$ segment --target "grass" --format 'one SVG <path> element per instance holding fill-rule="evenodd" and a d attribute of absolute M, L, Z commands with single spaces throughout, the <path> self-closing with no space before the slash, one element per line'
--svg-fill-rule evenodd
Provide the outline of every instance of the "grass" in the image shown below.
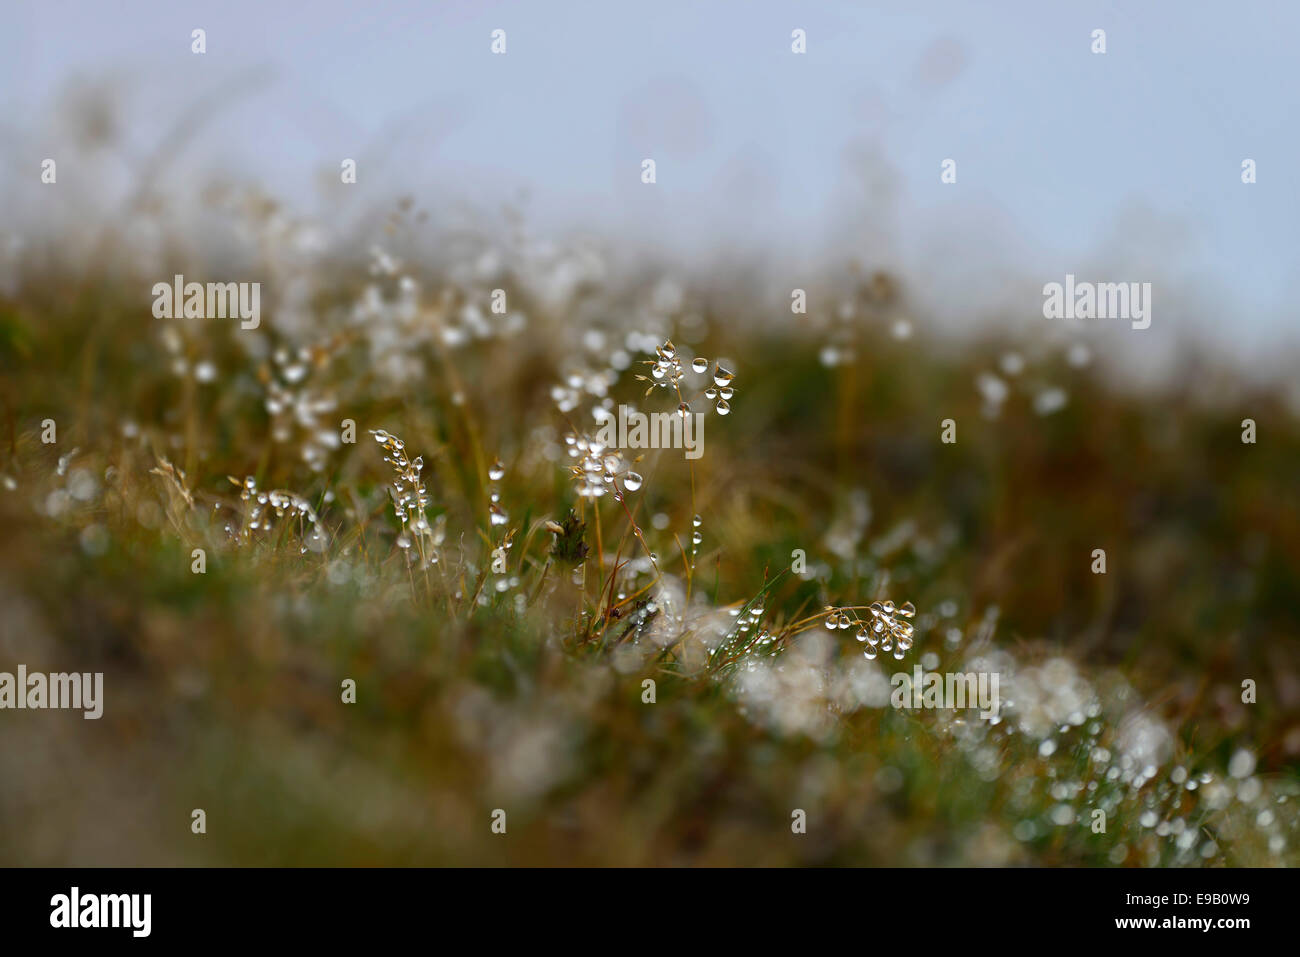
<path fill-rule="evenodd" d="M 0 555 L 1 666 L 105 671 L 106 717 L 10 711 L 0 749 L 3 864 L 709 864 L 1275 865 L 1295 863 L 1300 707 L 1300 523 L 1294 490 L 1300 428 L 1281 396 L 1213 369 L 1152 394 L 1125 394 L 1049 339 L 948 349 L 921 324 L 905 339 L 892 332 L 906 304 L 896 281 L 877 276 L 786 327 L 752 320 L 768 306 L 687 282 L 677 302 L 642 277 L 582 285 L 556 298 L 520 246 L 503 276 L 474 278 L 475 244 L 437 260 L 402 242 L 413 225 L 399 213 L 392 261 L 321 263 L 312 274 L 308 321 L 293 324 L 267 284 L 261 329 L 213 320 L 154 320 L 131 260 L 70 273 L 35 254 L 0 303 L 0 515 L 7 546 Z M 727 416 L 707 412 L 704 456 L 692 463 L 678 451 L 592 452 L 597 405 L 664 405 L 636 377 L 667 362 L 668 409 L 702 410 L 717 364 L 735 373 Z M 925 661 L 927 670 L 997 670 L 1006 704 L 998 725 L 961 712 L 890 708 L 888 675 Z M 916 605 L 914 646 L 867 661 L 855 633 L 874 601 Z M 269 247 L 249 273 L 280 276 L 286 252 Z M 1034 398 L 1055 387 L 1068 396 L 1059 412 L 1036 413 Z M 1010 391 L 993 405 L 977 379 L 992 372 Z M 209 263 L 180 261 L 159 272 L 200 276 Z M 1259 422 L 1259 443 L 1242 444 L 1240 419 Z M 206 809 L 208 833 L 190 833 L 190 809 Z M 509 815 L 505 837 L 489 829 L 496 808 Z M 957 422 L 957 443 L 939 441 L 945 418 Z M 807 812 L 807 834 L 791 833 L 793 810 Z M 509 312 L 490 312 L 496 288 L 505 289 Z M 1107 573 L 1092 573 L 1095 548 L 1106 549 Z M 998 372 L 1013 348 L 1026 368 Z"/>

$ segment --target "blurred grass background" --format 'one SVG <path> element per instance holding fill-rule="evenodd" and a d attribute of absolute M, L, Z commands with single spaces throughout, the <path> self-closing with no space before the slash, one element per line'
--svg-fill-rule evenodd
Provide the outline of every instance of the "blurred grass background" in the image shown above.
<path fill-rule="evenodd" d="M 219 320 L 153 320 L 147 289 L 173 274 L 226 280 L 221 263 L 178 259 L 150 272 L 110 248 L 93 269 L 62 266 L 56 248 L 31 250 L 0 303 L 0 528 L 0 669 L 105 671 L 106 716 L 97 723 L 63 712 L 6 712 L 0 743 L 0 862 L 7 864 L 472 865 L 799 864 L 1259 865 L 1293 862 L 1300 727 L 1300 523 L 1295 495 L 1300 423 L 1279 392 L 1192 354 L 1181 382 L 1128 393 L 1045 336 L 945 348 L 917 319 L 910 336 L 894 334 L 906 292 L 881 275 L 811 299 L 851 308 L 755 323 L 772 305 L 690 282 L 665 304 L 653 276 L 584 284 L 556 299 L 521 269 L 483 281 L 402 248 L 413 218 L 399 211 L 382 230 L 419 284 L 406 315 L 400 277 L 347 258 L 317 265 L 307 321 L 290 328 L 270 297 L 256 333 Z M 647 456 L 644 489 L 626 498 L 668 578 L 680 582 L 694 512 L 703 533 L 693 584 L 700 621 L 753 598 L 803 548 L 810 572 L 785 578 L 765 599 L 777 657 L 739 665 L 821 675 L 762 703 L 679 644 L 634 655 L 585 637 L 604 610 L 592 577 L 582 590 L 549 562 L 547 522 L 579 509 L 596 559 L 594 506 L 577 502 L 559 447 L 566 425 L 549 392 L 573 368 L 618 373 L 611 398 L 637 403 L 642 390 L 610 355 L 631 350 L 627 333 L 726 361 L 738 374 L 730 416 L 710 415 L 694 479 L 674 452 Z M 849 632 L 785 634 L 784 627 L 825 607 L 887 597 L 916 603 L 923 626 L 903 671 L 929 651 L 950 671 L 980 653 L 1007 653 L 1023 669 L 1063 659 L 1098 692 L 1098 729 L 1062 732 L 1053 752 L 1010 720 L 977 734 L 951 714 L 838 704 L 828 688 L 863 662 Z M 365 430 L 384 428 L 424 455 L 433 516 L 444 515 L 443 589 L 422 587 L 407 565 L 385 489 L 390 474 Z M 222 531 L 240 505 L 227 475 L 302 494 L 318 512 L 325 543 L 311 548 L 287 526 L 242 544 Z M 1116 753 L 1134 708 L 1172 730 L 1172 747 L 1148 785 L 1116 782 L 1095 749 Z M 512 580 L 472 601 L 503 532 L 488 523 L 486 462 L 501 457 Z M 279 436 L 265 398 L 272 379 L 329 399 L 333 409 Z M 603 568 L 640 552 L 620 506 L 602 502 Z M 519 322 L 476 335 L 465 313 L 503 284 Z M 305 464 L 302 447 L 349 417 L 359 441 L 328 450 L 321 472 Z M 1174 769 L 1209 776 L 1232 793 L 1217 800 L 1187 790 Z M 163 458 L 183 470 L 193 508 L 155 468 Z M 978 378 L 992 371 L 1009 391 L 993 413 Z M 304 356 L 305 380 L 288 384 L 277 349 Z M 1107 834 L 1091 833 L 1087 813 L 1103 799 L 1112 810 Z M 1067 396 L 1059 412 L 1035 411 L 1034 397 L 1051 388 Z M 1139 820 L 1151 808 L 1181 829 L 1163 836 Z M 1239 750 L 1254 756 L 1253 775 L 1226 771 Z M 355 312 L 370 286 L 385 304 L 378 314 Z M 190 834 L 190 809 L 206 809 L 208 834 Z M 191 547 L 207 549 L 207 574 L 191 573 Z M 272 252 L 245 276 L 278 276 Z M 793 808 L 808 811 L 808 834 L 791 834 Z M 508 811 L 508 835 L 490 832 L 494 808 Z M 342 679 L 356 679 L 357 704 L 340 703 Z M 1241 443 L 1244 417 L 1258 422 L 1258 444 Z M 1106 549 L 1107 574 L 1091 574 L 1093 548 Z M 939 442 L 944 418 L 957 421 L 957 443 Z M 1242 680 L 1258 683 L 1258 703 L 1242 704 Z M 1016 375 L 998 371 L 1011 351 L 1026 365 Z M 57 422 L 57 444 L 39 441 L 44 419 Z M 657 702 L 642 703 L 644 678 L 657 681 Z M 389 375 L 391 350 L 411 367 Z M 829 341 L 849 358 L 826 364 Z M 1182 826 L 1205 836 L 1179 844 Z M 652 580 L 642 568 L 625 591 Z"/>

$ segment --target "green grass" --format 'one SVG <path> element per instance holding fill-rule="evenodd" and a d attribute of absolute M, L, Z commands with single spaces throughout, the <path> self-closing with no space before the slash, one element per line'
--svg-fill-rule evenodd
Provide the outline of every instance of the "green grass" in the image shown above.
<path fill-rule="evenodd" d="M 0 306 L 0 472 L 13 486 L 0 491 L 1 668 L 104 670 L 108 706 L 99 723 L 60 713 L 6 713 L 0 752 L 0 864 L 796 864 L 1265 865 L 1296 862 L 1300 523 L 1294 491 L 1300 424 L 1277 395 L 1248 388 L 1214 405 L 1189 381 L 1143 397 L 1118 393 L 1053 350 L 1035 351 L 997 419 L 982 416 L 975 376 L 995 368 L 1004 346 L 990 341 L 957 354 L 888 336 L 894 293 L 861 293 L 855 361 L 829 369 L 817 359 L 828 332 L 801 320 L 783 332 L 751 321 L 766 306 L 692 291 L 686 313 L 652 316 L 636 286 L 596 288 L 551 309 L 521 280 L 503 284 L 527 325 L 450 347 L 438 335 L 489 288 L 457 283 L 432 263 L 421 276 L 420 313 L 395 341 L 410 376 L 395 380 L 378 325 L 348 318 L 366 279 L 351 263 L 320 274 L 314 327 L 292 339 L 269 308 L 257 333 L 215 321 L 165 323 L 149 316 L 146 278 L 30 274 Z M 549 395 L 573 364 L 604 370 L 629 328 L 735 365 L 732 414 L 708 417 L 701 460 L 653 450 L 636 466 L 646 484 L 623 501 L 578 499 L 561 448 L 570 426 L 591 431 L 590 397 L 566 416 Z M 992 654 L 1016 700 L 996 727 L 952 712 L 900 711 L 873 702 L 881 681 L 933 653 L 944 672 Z M 358 442 L 326 451 L 319 473 L 303 464 L 304 428 L 279 441 L 263 400 L 276 349 L 314 348 L 302 386 L 334 399 L 319 428 L 354 419 Z M 918 606 L 916 643 L 904 661 L 864 661 L 852 632 L 821 627 L 828 606 L 862 606 L 882 597 Z M 388 429 L 424 458 L 433 533 L 404 551 L 386 487 L 393 477 L 368 429 Z M 288 519 L 265 534 L 239 535 L 243 504 L 228 476 L 301 494 L 319 515 L 319 548 Z M 1152 778 L 1134 787 L 1120 763 L 1133 714 L 1146 715 L 1171 735 Z M 1027 669 L 1059 659 L 1044 675 L 1073 674 L 1096 712 L 1064 733 L 1048 724 L 1064 685 L 1037 685 Z M 661 412 L 677 405 L 633 380 L 633 364 L 610 390 L 614 400 Z M 1070 398 L 1060 413 L 1036 415 L 1027 382 L 1061 386 Z M 212 383 L 173 371 L 175 358 L 216 364 Z M 1244 780 L 1226 774 L 1232 755 L 1245 748 L 1258 765 Z M 721 635 L 760 606 L 762 621 L 720 645 Z M 1193 791 L 1170 779 L 1177 768 L 1212 777 Z M 495 487 L 510 521 L 490 525 L 487 502 Z M 1141 823 L 1146 809 L 1195 842 Z M 1242 445 L 1239 421 L 1259 422 L 1259 443 Z M 693 568 L 687 560 L 695 513 L 703 536 Z M 492 572 L 493 550 L 509 540 L 506 574 Z M 194 807 L 208 812 L 208 834 L 189 833 Z M 958 421 L 957 444 L 939 442 L 943 418 Z M 1091 574 L 1092 549 L 1107 550 L 1107 575 Z M 508 811 L 507 835 L 489 830 L 495 808 Z M 163 459 L 186 473 L 182 481 L 152 472 Z M 807 834 L 791 833 L 792 810 L 807 811 Z M 206 550 L 206 574 L 191 573 L 192 548 Z M 1241 703 L 1242 680 L 1258 682 L 1257 703 Z M 604 348 L 584 349 L 584 331 L 604 331 Z M 1094 808 L 1108 812 L 1105 834 L 1088 827 Z M 43 420 L 56 421 L 58 443 L 41 443 Z M 357 704 L 341 703 L 340 684 L 356 681 Z M 494 486 L 486 469 L 499 456 L 507 472 Z M 790 572 L 794 551 L 806 554 L 807 573 Z"/>

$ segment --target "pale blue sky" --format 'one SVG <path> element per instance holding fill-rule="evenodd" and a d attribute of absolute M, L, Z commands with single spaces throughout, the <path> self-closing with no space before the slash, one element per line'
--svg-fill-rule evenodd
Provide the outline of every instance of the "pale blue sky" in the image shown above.
<path fill-rule="evenodd" d="M 319 201 L 317 174 L 347 156 L 360 160 L 360 185 L 378 197 L 410 188 L 431 208 L 462 197 L 491 207 L 527 185 L 536 226 L 592 225 L 678 251 L 769 245 L 793 255 L 859 257 L 934 276 L 943 298 L 996 309 L 1006 274 L 1041 282 L 1095 267 L 1103 278 L 1196 282 L 1232 310 L 1227 325 L 1264 341 L 1295 325 L 1300 94 L 1294 44 L 1300 33 L 1300 3 L 1048 2 L 815 3 L 766 0 L 615 2 L 317 2 L 130 0 L 109 3 L 9 0 L 0 37 L 0 161 L 11 165 L 52 149 L 51 113 L 70 77 L 118 76 L 129 87 L 128 137 L 142 153 L 154 149 L 168 123 L 197 98 L 262 67 L 271 68 L 268 84 L 214 116 L 199 140 L 178 151 L 173 182 L 211 168 L 237 171 L 309 210 Z M 650 192 L 637 179 L 642 157 L 656 158 L 659 183 Z M 947 156 L 958 160 L 958 185 L 940 185 L 938 164 Z M 1259 162 L 1259 184 L 1242 186 L 1238 171 L 1245 156 Z M 207 29 L 208 54 L 189 53 L 191 28 Z M 808 55 L 790 54 L 790 30 L 807 30 Z M 489 33 L 506 29 L 509 54 L 490 55 Z M 1107 55 L 1089 53 L 1092 29 L 1107 30 Z"/>

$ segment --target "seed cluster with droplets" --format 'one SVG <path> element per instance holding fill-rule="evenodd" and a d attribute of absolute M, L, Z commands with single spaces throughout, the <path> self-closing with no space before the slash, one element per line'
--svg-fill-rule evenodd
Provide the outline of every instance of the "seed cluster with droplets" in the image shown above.
<path fill-rule="evenodd" d="M 394 470 L 395 480 L 390 488 L 390 496 L 393 502 L 395 512 L 404 529 L 408 527 L 421 534 L 430 530 L 425 513 L 429 503 L 427 492 L 422 480 L 423 458 L 419 455 L 413 460 L 407 457 L 405 443 L 399 438 L 383 430 L 369 430 L 386 452 L 384 459 Z"/>
<path fill-rule="evenodd" d="M 588 435 L 571 433 L 566 436 L 567 455 L 579 461 L 569 469 L 574 478 L 579 496 L 589 499 L 599 498 L 611 492 L 616 499 L 622 499 L 618 479 L 622 478 L 622 487 L 628 491 L 635 491 L 641 488 L 643 481 L 641 474 L 628 469 L 623 457 L 618 451 L 607 448 L 602 442 Z"/>
<path fill-rule="evenodd" d="M 870 620 L 866 623 L 853 611 L 846 609 L 832 609 L 825 622 L 827 630 L 846 629 L 857 625 L 856 639 L 865 644 L 864 655 L 867 659 L 875 659 L 880 651 L 891 653 L 896 660 L 901 660 L 912 646 L 914 639 L 914 626 L 908 620 L 915 616 L 916 610 L 911 601 L 897 607 L 892 600 L 874 602 L 869 606 Z"/>
<path fill-rule="evenodd" d="M 684 416 L 690 413 L 689 401 L 682 397 L 681 384 L 686 372 L 682 359 L 671 341 L 666 341 L 656 348 L 657 358 L 652 360 L 644 360 L 644 364 L 651 367 L 650 376 L 636 375 L 637 379 L 651 383 L 644 394 L 648 395 L 656 388 L 673 389 L 679 398 L 678 412 Z M 734 374 L 715 362 L 712 383 L 702 394 L 715 404 L 715 411 L 720 415 L 727 415 L 730 411 L 729 401 L 734 395 Z M 691 370 L 697 374 L 705 374 L 709 367 L 709 359 L 695 356 L 691 363 Z"/>
<path fill-rule="evenodd" d="M 257 533 L 269 531 L 274 525 L 276 519 L 295 518 L 312 526 L 311 541 L 320 541 L 320 533 L 316 528 L 317 516 L 314 510 L 306 500 L 292 492 L 279 489 L 259 491 L 254 477 L 248 476 L 242 481 L 230 476 L 230 481 L 240 488 L 240 499 L 247 504 L 242 528 L 237 532 L 227 525 L 227 531 L 246 541 Z"/>
<path fill-rule="evenodd" d="M 513 543 L 513 533 L 506 532 L 491 552 L 491 570 L 499 576 L 495 581 L 493 587 L 497 593 L 503 593 L 518 584 L 518 578 L 509 574 L 507 567 L 509 553 Z M 489 519 L 492 526 L 505 526 L 510 518 L 501 503 L 500 483 L 505 475 L 505 466 L 499 458 L 494 460 L 488 470 L 489 488 Z M 486 596 L 480 595 L 480 604 L 486 604 Z"/>
<path fill-rule="evenodd" d="M 489 485 L 489 511 L 490 525 L 495 526 L 505 525 L 509 519 L 508 514 L 500 503 L 501 499 L 499 484 L 505 473 L 504 464 L 498 459 L 493 462 L 488 471 Z"/>
<path fill-rule="evenodd" d="M 322 422 L 321 417 L 334 411 L 338 403 L 332 395 L 307 388 L 304 384 L 312 368 L 313 359 L 311 350 L 302 347 L 292 354 L 286 348 L 276 349 L 272 358 L 279 373 L 267 382 L 264 405 L 271 418 L 271 435 L 276 442 L 290 442 L 296 430 L 301 433 L 301 457 L 312 471 L 319 472 L 324 469 L 328 452 L 340 446 L 340 437 L 332 427 Z"/>

